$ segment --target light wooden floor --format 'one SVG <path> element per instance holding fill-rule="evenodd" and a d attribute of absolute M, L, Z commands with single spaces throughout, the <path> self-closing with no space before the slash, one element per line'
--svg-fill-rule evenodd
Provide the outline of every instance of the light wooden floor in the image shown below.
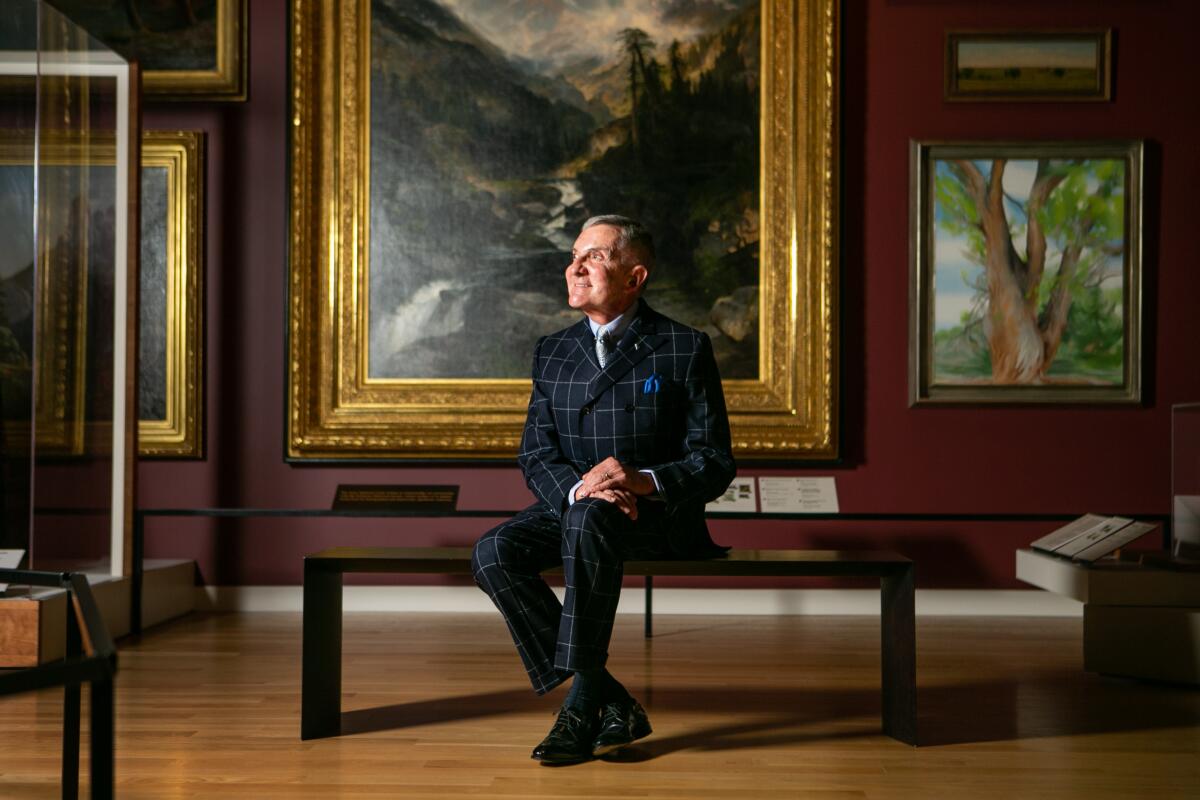
<path fill-rule="evenodd" d="M 122 644 L 117 692 L 118 797 L 129 798 L 442 798 L 463 796 L 517 798 L 968 798 L 972 800 L 1019 798 L 1200 798 L 1200 692 L 1082 674 L 1079 620 L 920 618 L 918 654 L 923 747 L 913 749 L 882 736 L 879 729 L 878 620 L 858 617 L 658 617 L 656 639 L 645 642 L 636 616 L 619 617 L 610 666 L 648 708 L 656 732 L 615 761 L 548 769 L 527 756 L 549 727 L 563 690 L 539 699 L 530 692 L 498 615 L 346 615 L 345 726 L 353 734 L 311 742 L 299 741 L 300 615 L 260 614 L 190 616 Z M 60 692 L 0 698 L 0 799 L 58 796 Z"/>

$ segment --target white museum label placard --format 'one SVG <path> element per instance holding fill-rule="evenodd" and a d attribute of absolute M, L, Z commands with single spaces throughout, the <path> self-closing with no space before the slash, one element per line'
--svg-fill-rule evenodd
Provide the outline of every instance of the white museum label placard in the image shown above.
<path fill-rule="evenodd" d="M 761 512 L 766 513 L 839 513 L 839 508 L 834 477 L 758 477 Z"/>
<path fill-rule="evenodd" d="M 710 502 L 706 506 L 706 510 L 711 513 L 746 512 L 758 512 L 757 491 L 754 477 L 736 477 L 723 495 Z"/>

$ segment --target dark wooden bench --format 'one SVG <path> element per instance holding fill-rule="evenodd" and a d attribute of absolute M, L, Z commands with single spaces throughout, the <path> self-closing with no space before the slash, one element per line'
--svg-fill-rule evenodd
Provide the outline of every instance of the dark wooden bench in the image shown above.
<path fill-rule="evenodd" d="M 649 632 L 651 576 L 727 576 L 731 577 L 844 576 L 879 578 L 881 589 L 881 642 L 882 732 L 906 744 L 917 745 L 914 577 L 914 562 L 895 553 L 824 550 L 731 550 L 724 559 L 631 561 L 625 563 L 625 574 L 647 577 L 647 636 Z M 351 573 L 434 574 L 470 574 L 470 548 L 333 547 L 304 558 L 301 738 L 305 740 L 341 734 L 342 576 Z"/>

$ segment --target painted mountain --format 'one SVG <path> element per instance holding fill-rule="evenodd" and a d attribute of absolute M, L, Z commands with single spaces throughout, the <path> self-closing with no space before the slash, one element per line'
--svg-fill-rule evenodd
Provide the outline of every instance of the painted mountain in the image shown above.
<path fill-rule="evenodd" d="M 371 3 L 370 368 L 371 378 L 525 378 L 535 339 L 579 319 L 565 304 L 563 269 L 581 223 L 595 213 L 622 213 L 642 219 L 654 233 L 660 257 L 647 296 L 652 306 L 710 333 L 725 378 L 757 376 L 759 11 L 755 0 L 375 0 Z"/>

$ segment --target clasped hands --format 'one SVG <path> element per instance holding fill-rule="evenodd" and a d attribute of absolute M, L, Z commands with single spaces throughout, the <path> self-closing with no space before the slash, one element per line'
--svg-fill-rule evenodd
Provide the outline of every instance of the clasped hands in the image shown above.
<path fill-rule="evenodd" d="M 638 518 L 637 497 L 651 495 L 656 491 L 656 485 L 649 475 L 627 467 L 613 457 L 608 457 L 582 476 L 583 484 L 575 491 L 576 501 L 588 497 L 596 497 L 617 505 L 621 511 L 634 520 Z"/>

